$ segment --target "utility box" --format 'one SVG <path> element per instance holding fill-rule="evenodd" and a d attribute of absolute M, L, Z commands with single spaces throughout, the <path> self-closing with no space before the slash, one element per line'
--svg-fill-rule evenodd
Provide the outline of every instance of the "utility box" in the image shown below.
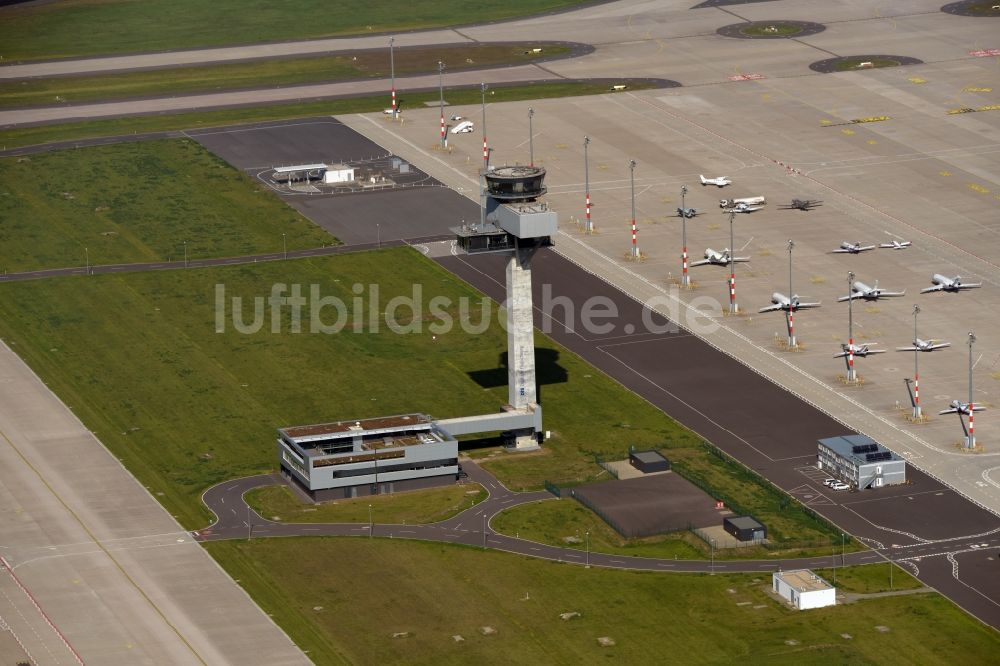
<path fill-rule="evenodd" d="M 644 473 L 648 473 L 669 471 L 670 467 L 670 461 L 657 451 L 651 450 L 643 451 L 631 451 L 629 457 L 629 463 L 638 470 Z"/>
<path fill-rule="evenodd" d="M 740 541 L 761 541 L 767 538 L 767 528 L 750 516 L 740 516 L 725 518 L 723 522 L 723 527 L 725 531 Z"/>

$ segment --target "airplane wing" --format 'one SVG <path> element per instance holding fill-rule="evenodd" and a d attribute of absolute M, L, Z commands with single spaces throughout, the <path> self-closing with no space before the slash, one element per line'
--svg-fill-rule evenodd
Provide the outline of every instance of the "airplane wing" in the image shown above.
<path fill-rule="evenodd" d="M 795 309 L 797 310 L 814 308 L 822 306 L 820 302 L 809 302 L 803 303 L 801 302 L 796 305 Z"/>
<path fill-rule="evenodd" d="M 954 407 L 944 410 L 940 411 L 939 414 L 940 415 L 955 413 L 958 413 L 958 409 Z M 979 411 L 977 410 L 973 409 L 975 410 L 973 411 Z"/>
<path fill-rule="evenodd" d="M 838 298 L 838 302 L 846 302 L 846 301 L 864 297 L 865 294 L 858 292 L 854 292 L 848 297 L 842 297 Z"/>
<path fill-rule="evenodd" d="M 917 347 L 913 346 L 909 346 L 911 347 L 898 347 L 897 346 L 896 351 L 919 351 Z"/>
<path fill-rule="evenodd" d="M 867 354 L 873 354 L 884 353 L 888 350 L 876 349 L 868 349 L 866 353 Z"/>
<path fill-rule="evenodd" d="M 966 289 L 978 288 L 982 286 L 982 283 L 971 283 L 967 284 L 963 283 L 956 286 L 959 290 Z"/>
<path fill-rule="evenodd" d="M 693 262 L 692 262 L 688 265 L 692 267 L 704 265 L 712 263 L 709 259 L 705 259 Z"/>
<path fill-rule="evenodd" d="M 863 246 L 859 247 L 856 251 L 859 252 L 871 250 L 875 249 L 875 245 L 866 245 L 868 246 Z"/>
<path fill-rule="evenodd" d="M 738 210 L 735 212 L 747 213 L 751 213 L 762 209 L 764 206 L 748 206 L 748 207 Z"/>
<path fill-rule="evenodd" d="M 832 356 L 835 358 L 840 358 L 844 357 L 848 355 L 848 353 L 846 350 Z"/>
<path fill-rule="evenodd" d="M 935 343 L 930 345 L 927 349 L 927 351 L 930 351 L 938 349 L 950 347 L 952 343 L 945 342 L 943 343 Z"/>
<path fill-rule="evenodd" d="M 928 293 L 933 292 L 940 291 L 944 289 L 944 285 L 936 284 L 936 285 L 922 289 L 920 293 Z"/>
<path fill-rule="evenodd" d="M 853 252 L 852 250 L 844 248 L 838 248 L 829 252 L 832 253 L 849 253 Z"/>
<path fill-rule="evenodd" d="M 761 313 L 777 311 L 782 309 L 782 305 L 778 304 L 775 304 L 759 309 L 758 312 Z"/>
<path fill-rule="evenodd" d="M 736 257 L 731 260 L 735 263 L 748 262 L 752 259 L 749 257 Z"/>
<path fill-rule="evenodd" d="M 900 297 L 905 296 L 905 290 L 900 292 L 894 292 L 882 291 L 879 293 L 879 297 Z"/>

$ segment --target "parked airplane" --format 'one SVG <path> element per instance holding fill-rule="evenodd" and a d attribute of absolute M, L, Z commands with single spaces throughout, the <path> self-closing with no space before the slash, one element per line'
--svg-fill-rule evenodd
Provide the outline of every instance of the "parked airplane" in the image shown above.
<path fill-rule="evenodd" d="M 969 415 L 969 403 L 965 403 L 958 400 L 952 400 L 948 409 L 940 411 L 939 415 L 954 413 L 965 415 Z M 978 404 L 974 404 L 972 411 L 975 412 L 985 410 L 985 407 L 981 406 Z"/>
<path fill-rule="evenodd" d="M 470 133 L 474 131 L 474 123 L 471 121 L 463 121 L 450 130 L 452 134 L 463 133 Z"/>
<path fill-rule="evenodd" d="M 720 208 L 726 209 L 735 207 L 741 204 L 748 206 L 762 205 L 766 204 L 766 200 L 764 196 L 757 196 L 753 197 L 749 197 L 732 199 L 723 199 L 719 201 Z"/>
<path fill-rule="evenodd" d="M 904 249 L 912 245 L 911 241 L 903 241 L 893 240 L 888 243 L 883 243 L 878 246 L 881 248 L 899 250 Z"/>
<path fill-rule="evenodd" d="M 795 209 L 804 211 L 808 211 L 815 207 L 821 206 L 823 201 L 817 200 L 811 200 L 793 199 L 789 205 L 783 205 L 779 207 L 779 209 L 788 210 Z"/>
<path fill-rule="evenodd" d="M 784 295 L 778 292 L 774 292 L 771 297 L 772 305 L 759 309 L 759 313 L 775 311 L 781 310 L 782 311 L 806 309 L 813 308 L 822 306 L 820 302 L 801 302 L 799 295 L 793 295 L 790 299 Z"/>
<path fill-rule="evenodd" d="M 963 283 L 961 277 L 949 278 L 940 274 L 934 274 L 932 277 L 933 286 L 921 290 L 921 293 L 926 293 L 938 291 L 955 292 L 965 289 L 979 288 L 983 283 Z"/>
<path fill-rule="evenodd" d="M 860 281 L 855 281 L 853 285 L 853 290 L 850 296 L 837 298 L 839 302 L 861 298 L 871 301 L 876 301 L 881 297 L 900 297 L 905 295 L 905 290 L 901 292 L 892 292 L 881 289 L 878 285 L 877 279 L 873 288 Z"/>
<path fill-rule="evenodd" d="M 729 247 L 720 252 L 716 251 L 711 248 L 707 248 L 704 253 L 705 259 L 690 263 L 691 267 L 709 264 L 724 266 L 729 265 L 731 260 L 733 263 L 746 262 L 750 261 L 750 257 L 731 257 Z"/>
<path fill-rule="evenodd" d="M 842 352 L 834 355 L 834 358 L 846 357 L 850 354 L 859 357 L 865 357 L 870 354 L 885 353 L 887 350 L 872 349 L 871 347 L 878 345 L 877 341 L 863 344 L 857 344 L 841 343 Z"/>
<path fill-rule="evenodd" d="M 724 208 L 722 212 L 727 213 L 735 212 L 736 213 L 751 213 L 762 209 L 765 206 L 759 205 L 752 205 L 745 203 L 738 203 L 729 208 Z"/>
<path fill-rule="evenodd" d="M 853 243 L 843 241 L 838 249 L 833 250 L 832 253 L 845 253 L 858 254 L 864 251 L 867 251 L 875 249 L 875 245 L 863 245 L 859 242 Z"/>
<path fill-rule="evenodd" d="M 940 342 L 932 339 L 930 340 L 924 340 L 917 338 L 910 347 L 897 347 L 896 351 L 913 351 L 928 352 L 943 348 L 950 347 L 952 343 L 946 342 Z"/>
<path fill-rule="evenodd" d="M 678 217 L 690 218 L 694 218 L 698 213 L 696 209 L 691 207 L 685 208 L 678 207 L 676 209 Z"/>
<path fill-rule="evenodd" d="M 700 175 L 700 181 L 703 186 L 708 185 L 714 185 L 721 188 L 722 187 L 730 185 L 732 181 L 726 177 L 706 178 L 702 175 Z"/>

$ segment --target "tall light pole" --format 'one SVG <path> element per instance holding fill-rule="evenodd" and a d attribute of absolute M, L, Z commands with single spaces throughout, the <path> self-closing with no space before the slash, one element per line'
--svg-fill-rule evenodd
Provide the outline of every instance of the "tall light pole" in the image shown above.
<path fill-rule="evenodd" d="M 681 287 L 689 287 L 690 283 L 688 271 L 688 256 L 686 236 L 686 194 L 688 190 L 687 185 L 682 185 L 681 190 L 682 204 L 681 208 L 682 228 L 682 272 Z"/>
<path fill-rule="evenodd" d="M 730 227 L 730 251 L 729 255 L 730 275 L 729 283 L 730 299 L 730 314 L 738 314 L 738 307 L 736 299 L 734 249 L 734 229 L 735 211 L 730 211 L 729 217 Z"/>
<path fill-rule="evenodd" d="M 187 240 L 183 241 L 184 251 L 184 265 L 186 269 L 188 266 L 187 242 L 188 241 L 185 241 Z"/>
<path fill-rule="evenodd" d="M 787 313 L 788 345 L 789 349 L 793 349 L 797 347 L 797 343 L 794 332 L 794 314 L 796 301 L 794 295 L 792 284 L 792 253 L 795 243 L 790 238 L 787 242 L 788 246 L 789 264 L 789 307 Z"/>
<path fill-rule="evenodd" d="M 533 128 L 532 121 L 534 113 L 533 108 L 529 108 L 528 111 L 529 133 L 529 165 L 533 167 L 534 166 L 533 157 Z"/>
<path fill-rule="evenodd" d="M 847 360 L 848 370 L 847 381 L 850 385 L 856 382 L 856 375 L 854 367 L 853 323 L 853 312 L 852 308 L 853 300 L 853 290 L 855 274 L 852 272 L 848 272 L 848 285 L 849 289 L 848 293 L 849 319 L 849 340 L 847 352 Z"/>
<path fill-rule="evenodd" d="M 373 523 L 372 504 L 368 503 L 369 523 L 369 536 L 371 539 L 373 532 Z"/>
<path fill-rule="evenodd" d="M 287 260 L 287 244 L 286 233 L 282 233 L 283 245 L 283 258 Z"/>
<path fill-rule="evenodd" d="M 483 167 L 484 171 L 488 168 L 488 152 L 486 115 L 485 94 L 488 87 L 486 83 L 481 83 L 481 98 L 482 120 L 483 148 L 483 157 L 484 163 Z"/>
<path fill-rule="evenodd" d="M 710 575 L 714 575 L 714 560 L 715 540 L 713 537 L 711 540 L 711 562 Z"/>
<path fill-rule="evenodd" d="M 631 196 L 631 258 L 638 259 L 640 255 L 637 243 L 636 209 L 635 200 L 634 173 L 636 165 L 636 160 L 629 160 Z"/>
<path fill-rule="evenodd" d="M 85 249 L 85 275 L 89 275 L 90 274 L 89 265 L 89 250 L 86 246 Z"/>
<path fill-rule="evenodd" d="M 593 231 L 591 216 L 591 202 L 589 192 L 589 160 L 588 149 L 590 142 L 589 136 L 585 136 L 583 141 L 584 151 L 585 181 L 585 213 L 586 217 L 585 232 L 590 235 Z"/>
<path fill-rule="evenodd" d="M 483 549 L 485 550 L 487 547 L 487 518 L 485 510 L 483 512 Z"/>
<path fill-rule="evenodd" d="M 971 449 L 975 448 L 974 423 L 973 381 L 973 346 L 976 341 L 976 336 L 971 330 L 968 334 L 969 358 L 969 399 L 968 397 L 969 422 L 968 435 L 966 441 L 967 447 Z"/>
<path fill-rule="evenodd" d="M 447 141 L 445 119 L 444 113 L 443 84 L 443 75 L 444 65 L 442 61 L 438 61 L 439 81 L 439 97 L 440 119 L 440 145 L 442 149 L 447 148 Z"/>
<path fill-rule="evenodd" d="M 585 534 L 586 538 L 586 568 L 590 568 L 590 545 L 589 538 L 590 532 L 587 530 Z"/>
<path fill-rule="evenodd" d="M 394 37 L 390 37 L 389 43 L 390 47 L 390 61 L 391 83 L 391 103 L 392 117 L 395 121 L 397 117 L 397 108 L 396 91 L 394 79 Z"/>
<path fill-rule="evenodd" d="M 913 419 L 918 421 L 922 419 L 922 415 L 919 397 L 919 372 L 918 361 L 920 352 L 916 345 L 916 340 L 918 339 L 917 326 L 917 317 L 921 309 L 916 303 L 913 307 L 914 333 L 914 386 L 913 409 Z"/>

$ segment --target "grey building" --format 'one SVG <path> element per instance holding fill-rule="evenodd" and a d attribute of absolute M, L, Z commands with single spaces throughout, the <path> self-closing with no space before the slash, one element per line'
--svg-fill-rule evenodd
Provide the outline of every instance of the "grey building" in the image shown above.
<path fill-rule="evenodd" d="M 427 416 L 419 413 L 362 420 L 279 428 L 277 444 L 281 470 L 284 476 L 294 481 L 318 501 L 389 493 L 454 483 L 458 474 L 458 442 Z"/>
<path fill-rule="evenodd" d="M 662 472 L 670 470 L 670 461 L 657 451 L 651 450 L 638 451 L 632 450 L 629 455 L 629 463 L 638 470 L 644 473 Z"/>
<path fill-rule="evenodd" d="M 766 527 L 750 516 L 740 516 L 724 518 L 723 525 L 724 530 L 740 541 L 761 541 L 767 538 L 767 532 Z"/>
<path fill-rule="evenodd" d="M 866 489 L 905 483 L 905 460 L 898 455 L 864 435 L 847 435 L 818 440 L 818 468 L 858 489 Z"/>

